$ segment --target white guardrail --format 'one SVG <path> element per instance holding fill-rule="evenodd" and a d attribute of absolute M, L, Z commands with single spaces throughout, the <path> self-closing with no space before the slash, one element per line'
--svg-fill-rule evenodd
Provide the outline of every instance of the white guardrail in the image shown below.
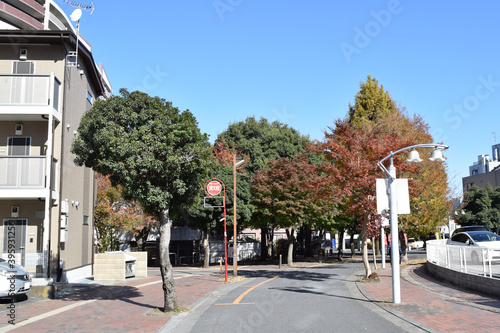
<path fill-rule="evenodd" d="M 488 249 L 483 247 L 471 246 L 448 245 L 445 240 L 428 240 L 426 244 L 427 261 L 442 267 L 466 273 L 486 276 L 500 278 L 500 251 Z"/>

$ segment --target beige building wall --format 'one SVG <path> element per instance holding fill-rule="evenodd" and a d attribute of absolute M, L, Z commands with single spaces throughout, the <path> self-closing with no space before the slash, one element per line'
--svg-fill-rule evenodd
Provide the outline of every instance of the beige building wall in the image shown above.
<path fill-rule="evenodd" d="M 60 182 L 58 186 L 59 198 L 53 198 L 55 204 L 50 210 L 50 235 L 51 273 L 56 273 L 58 259 L 63 260 L 65 271 L 93 264 L 93 216 L 95 177 L 91 169 L 76 166 L 73 161 L 75 156 L 69 152 L 83 113 L 93 106 L 87 99 L 87 91 L 93 97 L 94 93 L 89 87 L 85 65 L 81 62 L 79 67 L 65 67 L 65 57 L 66 51 L 63 45 L 31 45 L 23 46 L 15 45 L 1 48 L 0 57 L 0 74 L 12 74 L 13 62 L 18 61 L 20 48 L 28 49 L 28 61 L 33 61 L 35 74 L 54 74 L 61 83 L 61 88 L 59 105 L 62 105 L 62 122 L 54 122 L 52 152 L 53 156 L 58 162 L 57 178 Z M 32 137 L 31 155 L 47 155 L 48 141 L 48 122 L 40 116 L 40 121 L 14 121 L 0 122 L 0 156 L 7 155 L 7 137 L 15 135 L 15 124 L 23 124 L 23 136 Z M 33 241 L 29 244 L 28 251 L 43 251 L 43 220 L 36 217 L 36 211 L 44 211 L 44 202 L 32 200 L 21 200 L 14 202 L 24 213 L 23 217 L 28 219 L 28 232 Z M 60 242 L 61 228 L 61 202 L 67 199 L 69 203 L 67 234 L 69 238 L 64 242 Z M 10 208 L 14 203 L 6 200 L 0 200 L 0 219 L 10 217 Z M 34 210 L 26 207 L 37 207 Z M 60 250 L 61 256 L 57 255 Z"/>
<path fill-rule="evenodd" d="M 67 148 L 62 152 L 61 165 L 61 199 L 69 201 L 68 223 L 67 232 L 68 238 L 67 242 L 61 244 L 61 258 L 65 263 L 65 269 L 71 269 L 92 264 L 93 244 L 93 216 L 95 178 L 92 170 L 84 167 L 77 167 L 74 163 L 75 156 L 70 152 L 70 148 L 76 136 L 80 121 L 85 111 L 90 109 L 93 105 L 86 99 L 89 89 L 89 84 L 85 73 L 87 68 L 81 63 L 79 68 L 71 67 L 66 68 L 66 81 L 71 81 L 70 85 L 64 85 L 64 93 L 65 97 L 62 132 L 62 146 Z M 79 74 L 81 69 L 84 74 Z M 90 91 L 92 97 L 94 92 Z"/>

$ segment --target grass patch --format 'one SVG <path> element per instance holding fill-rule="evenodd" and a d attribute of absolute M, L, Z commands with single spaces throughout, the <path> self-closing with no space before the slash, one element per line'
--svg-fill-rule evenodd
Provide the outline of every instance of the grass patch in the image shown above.
<path fill-rule="evenodd" d="M 227 284 L 228 283 L 235 283 L 240 282 L 246 280 L 246 277 L 241 276 L 237 276 L 236 279 L 234 276 L 230 277 L 228 276 Z M 225 282 L 225 278 L 222 278 L 218 281 Z"/>
<path fill-rule="evenodd" d="M 191 311 L 189 308 L 181 306 L 178 306 L 174 311 L 164 312 L 163 313 L 163 308 L 156 308 L 151 310 L 146 313 L 147 316 L 172 316 L 177 315 L 181 313 L 189 312 Z"/>
<path fill-rule="evenodd" d="M 376 272 L 372 272 L 367 278 L 365 277 L 364 277 L 358 280 L 360 281 L 358 282 L 365 283 L 380 282 L 380 278 L 378 274 Z"/>

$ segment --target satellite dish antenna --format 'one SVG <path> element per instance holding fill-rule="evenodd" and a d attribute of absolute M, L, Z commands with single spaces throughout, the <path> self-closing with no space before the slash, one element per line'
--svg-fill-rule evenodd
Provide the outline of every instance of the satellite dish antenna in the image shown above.
<path fill-rule="evenodd" d="M 74 12 L 70 15 L 70 19 L 74 22 L 78 22 L 80 19 L 82 15 L 82 10 L 79 8 L 78 8 L 73 11 Z"/>

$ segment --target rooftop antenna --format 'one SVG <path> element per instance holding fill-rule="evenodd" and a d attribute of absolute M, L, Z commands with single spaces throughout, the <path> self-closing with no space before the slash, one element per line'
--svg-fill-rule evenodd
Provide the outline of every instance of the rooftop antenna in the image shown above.
<path fill-rule="evenodd" d="M 90 14 L 91 16 L 94 10 L 94 6 L 92 0 L 90 7 L 89 5 L 85 5 L 75 2 L 67 0 L 64 0 L 64 2 L 69 4 L 73 7 L 82 10 L 91 10 Z"/>
<path fill-rule="evenodd" d="M 69 4 L 76 9 L 72 13 L 70 16 L 71 21 L 76 22 L 77 35 L 76 46 L 76 51 L 69 51 L 67 58 L 67 66 L 72 67 L 78 67 L 78 59 L 79 37 L 79 27 L 80 19 L 82 15 L 82 10 L 91 10 L 90 15 L 92 15 L 94 8 L 93 2 L 91 0 L 91 5 L 85 5 L 75 2 L 67 0 L 64 0 L 64 2 Z"/>

